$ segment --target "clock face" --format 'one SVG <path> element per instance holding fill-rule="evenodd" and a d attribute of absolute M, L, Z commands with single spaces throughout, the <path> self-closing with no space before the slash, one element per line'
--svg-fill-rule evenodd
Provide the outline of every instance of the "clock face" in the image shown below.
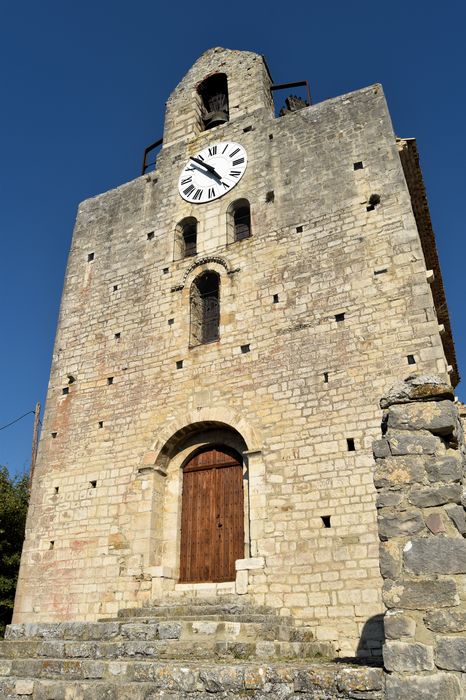
<path fill-rule="evenodd" d="M 180 174 L 178 186 L 181 197 L 191 203 L 200 204 L 215 200 L 229 191 L 239 182 L 247 167 L 247 155 L 245 149 L 238 143 L 226 141 L 211 145 L 192 156 Z"/>

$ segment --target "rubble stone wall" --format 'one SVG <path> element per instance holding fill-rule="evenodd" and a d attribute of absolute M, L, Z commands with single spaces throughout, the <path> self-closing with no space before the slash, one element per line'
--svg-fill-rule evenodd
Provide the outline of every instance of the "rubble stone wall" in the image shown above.
<path fill-rule="evenodd" d="M 466 676 L 466 536 L 465 501 L 463 492 L 466 449 L 458 405 L 454 401 L 452 389 L 438 378 L 424 376 L 410 378 L 394 387 L 380 402 L 384 412 L 382 427 L 383 437 L 374 443 L 376 466 L 374 477 L 377 499 L 381 573 L 384 580 L 383 588 L 385 641 L 383 653 L 387 677 L 387 699 L 392 700 L 402 697 L 406 700 L 424 698 L 441 698 L 445 700 L 461 698 Z"/>

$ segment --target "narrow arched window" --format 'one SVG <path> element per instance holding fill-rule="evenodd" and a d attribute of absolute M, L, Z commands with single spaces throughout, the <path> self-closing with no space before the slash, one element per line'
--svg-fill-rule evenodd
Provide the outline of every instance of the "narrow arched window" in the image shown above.
<path fill-rule="evenodd" d="M 251 220 L 250 205 L 247 199 L 239 199 L 231 204 L 228 210 L 228 236 L 229 242 L 240 241 L 251 236 Z"/>
<path fill-rule="evenodd" d="M 193 217 L 188 217 L 182 220 L 176 227 L 175 244 L 175 259 L 194 256 L 197 254 L 197 220 Z"/>
<path fill-rule="evenodd" d="M 204 131 L 229 121 L 229 109 L 227 76 L 223 73 L 218 73 L 207 78 L 199 85 L 198 90 L 201 100 L 201 115 Z"/>
<path fill-rule="evenodd" d="M 191 285 L 190 296 L 190 344 L 194 345 L 207 343 L 219 340 L 220 309 L 220 281 L 218 273 L 207 271 L 195 279 Z"/>

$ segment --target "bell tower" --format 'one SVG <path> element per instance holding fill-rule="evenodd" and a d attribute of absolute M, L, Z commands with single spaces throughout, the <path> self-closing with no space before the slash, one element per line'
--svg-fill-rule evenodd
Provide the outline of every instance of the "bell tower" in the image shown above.
<path fill-rule="evenodd" d="M 272 81 L 264 58 L 254 53 L 227 50 L 222 48 L 214 48 L 204 53 L 192 67 L 171 95 L 167 103 L 163 142 L 165 147 L 183 140 L 190 140 L 203 132 L 235 121 L 247 115 L 258 113 L 273 115 L 273 102 L 270 89 Z"/>
<path fill-rule="evenodd" d="M 354 655 L 367 620 L 383 612 L 371 442 L 380 435 L 379 397 L 407 373 L 440 374 L 446 382 L 457 382 L 457 368 L 433 236 L 424 198 L 415 144 L 395 138 L 382 88 L 377 84 L 314 105 L 292 94 L 277 117 L 272 98 L 275 88 L 262 55 L 214 47 L 197 60 L 167 100 L 163 143 L 153 171 L 80 204 L 67 268 L 42 432 L 33 485 L 15 609 L 15 622 L 91 620 L 114 617 L 120 609 L 170 599 L 228 595 L 269 607 L 312 628 L 315 639 L 333 643 L 342 655 Z M 366 639 L 364 653 L 380 648 L 380 638 Z"/>

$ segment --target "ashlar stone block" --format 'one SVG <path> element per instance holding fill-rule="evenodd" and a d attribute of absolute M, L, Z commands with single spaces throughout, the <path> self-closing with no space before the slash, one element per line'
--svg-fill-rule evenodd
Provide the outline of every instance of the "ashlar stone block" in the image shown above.
<path fill-rule="evenodd" d="M 421 513 L 416 510 L 394 512 L 383 509 L 378 512 L 379 537 L 383 540 L 395 537 L 403 536 L 407 536 L 421 532 L 425 527 Z"/>
<path fill-rule="evenodd" d="M 435 632 L 445 633 L 452 632 L 462 632 L 466 631 L 466 609 L 453 609 L 451 610 L 432 610 L 427 613 L 424 618 L 424 621 L 427 628 Z"/>
<path fill-rule="evenodd" d="M 416 483 L 423 483 L 425 476 L 425 461 L 421 456 L 413 455 L 405 455 L 407 456 L 392 457 L 381 460 L 377 460 L 374 476 L 374 484 L 377 489 L 384 488 L 394 488 Z"/>
<path fill-rule="evenodd" d="M 444 382 L 440 377 L 433 375 L 412 375 L 405 380 L 395 383 L 384 397 L 380 401 L 381 408 L 386 408 L 395 404 L 400 404 L 422 400 L 424 401 L 431 400 L 437 401 L 443 399 L 454 400 L 454 392 L 452 387 Z"/>
<path fill-rule="evenodd" d="M 448 503 L 461 503 L 462 491 L 462 486 L 458 484 L 449 484 L 435 487 L 413 487 L 410 492 L 408 499 L 409 503 L 420 508 L 434 507 Z"/>
<path fill-rule="evenodd" d="M 383 599 L 387 608 L 402 608 L 416 610 L 426 610 L 430 608 L 449 607 L 460 604 L 455 581 L 447 578 L 441 580 L 425 581 L 388 580 L 384 582 L 383 591 Z"/>
<path fill-rule="evenodd" d="M 466 639 L 463 635 L 462 637 L 438 637 L 436 641 L 435 654 L 435 663 L 440 668 L 455 671 L 466 672 Z"/>
<path fill-rule="evenodd" d="M 386 637 L 390 639 L 399 639 L 403 637 L 414 637 L 416 630 L 416 621 L 401 611 L 395 610 L 388 610 L 384 618 L 384 628 Z"/>
<path fill-rule="evenodd" d="M 418 643 L 414 643 L 388 640 L 383 648 L 383 657 L 386 670 L 400 673 L 426 671 L 430 671 L 434 669 L 434 654 L 433 647 Z"/>
<path fill-rule="evenodd" d="M 409 571 L 417 575 L 446 574 L 462 574 L 466 573 L 466 540 L 446 538 L 428 538 L 412 540 L 406 543 L 403 552 L 403 559 L 405 568 Z"/>
<path fill-rule="evenodd" d="M 451 674 L 443 673 L 437 673 L 429 675 L 403 675 L 401 676 L 392 674 L 386 677 L 386 696 L 387 700 L 433 700 L 460 700 L 462 697 L 462 693 L 459 680 Z"/>
<path fill-rule="evenodd" d="M 456 407 L 451 401 L 446 400 L 435 402 L 404 404 L 391 406 L 388 413 L 388 429 L 414 430 L 426 430 L 434 434 L 443 436 L 454 432 L 457 425 L 458 416 Z"/>
<path fill-rule="evenodd" d="M 395 456 L 412 455 L 434 455 L 436 451 L 441 445 L 440 439 L 426 431 L 390 431 L 387 437 L 391 454 Z"/>

